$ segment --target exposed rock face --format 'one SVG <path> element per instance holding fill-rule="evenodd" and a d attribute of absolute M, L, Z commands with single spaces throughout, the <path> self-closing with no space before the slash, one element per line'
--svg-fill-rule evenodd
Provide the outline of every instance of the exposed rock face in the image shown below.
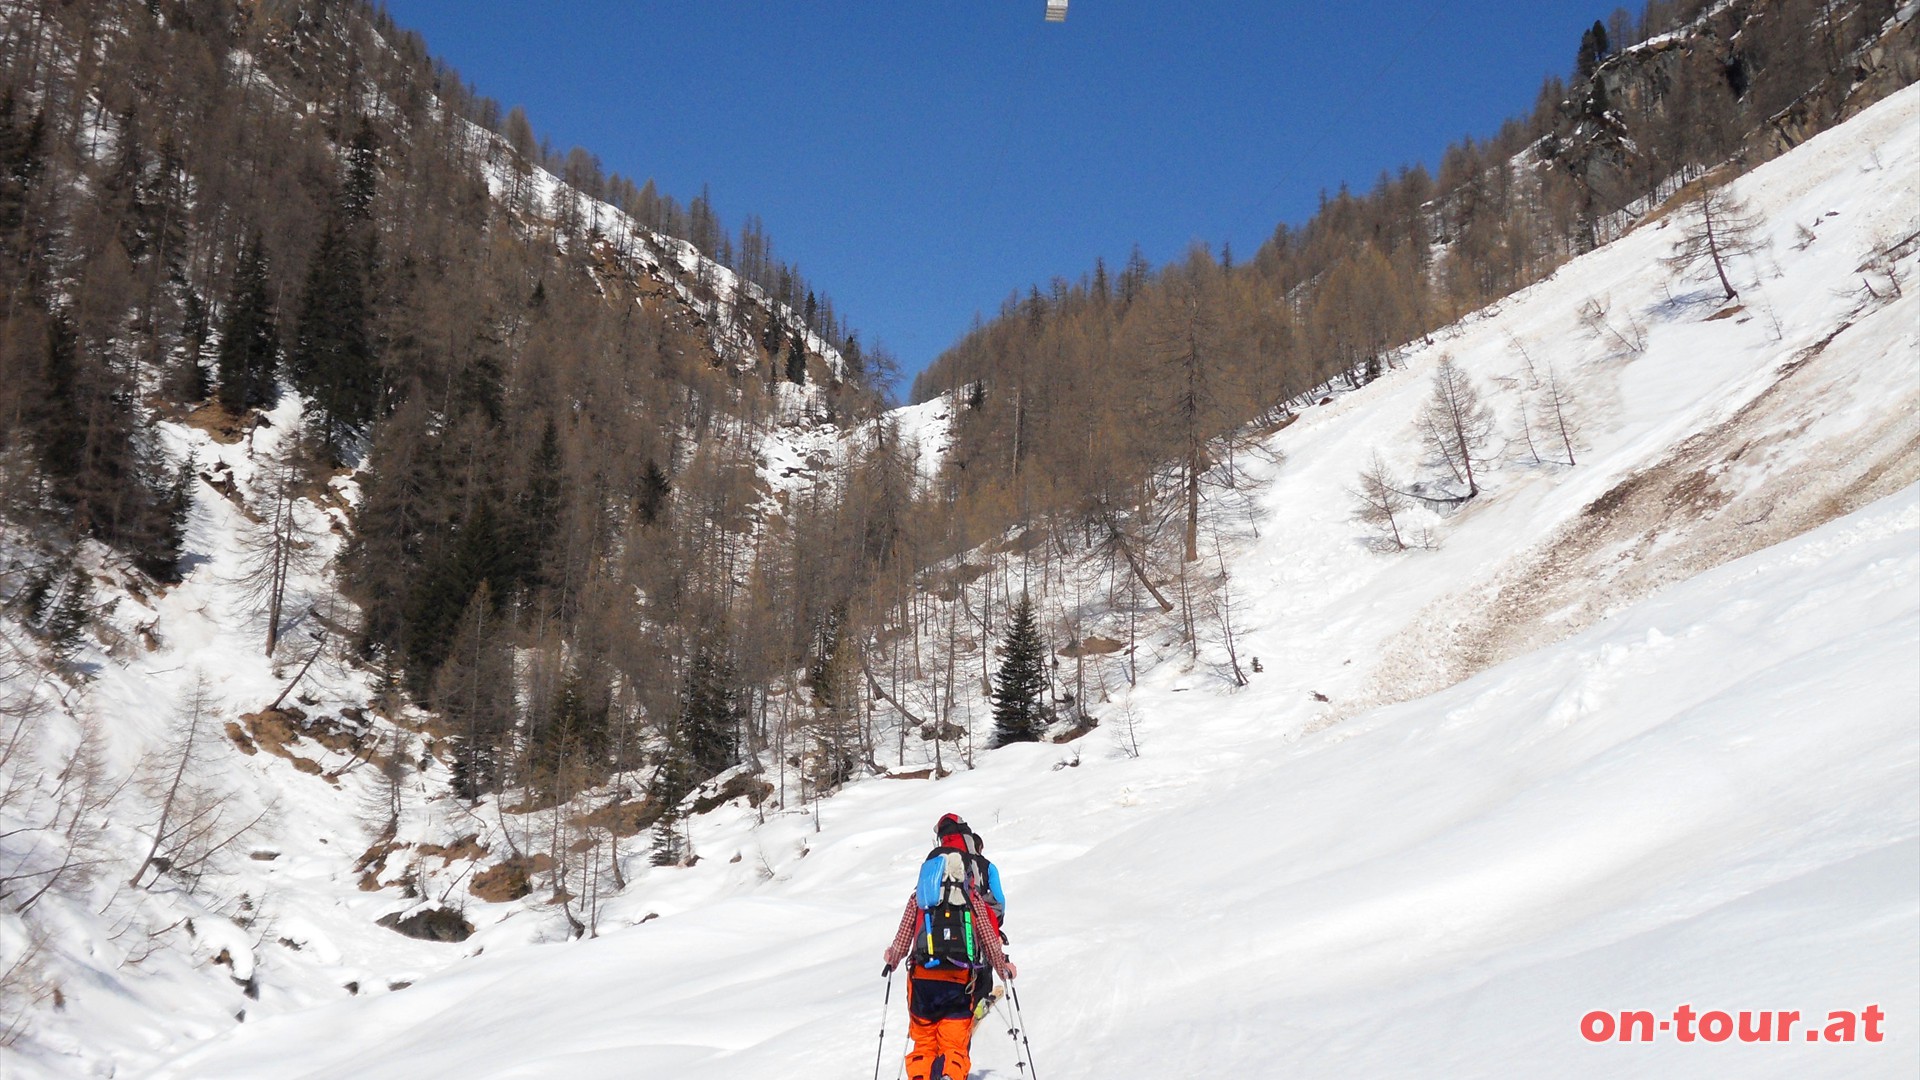
<path fill-rule="evenodd" d="M 459 912 L 446 908 L 427 908 L 403 919 L 400 912 L 393 912 L 378 919 L 377 924 L 412 938 L 453 943 L 464 941 L 474 933 L 474 928 Z"/>
<path fill-rule="evenodd" d="M 1786 0 L 1734 0 L 1685 29 L 1637 44 L 1603 60 L 1586 81 L 1571 87 L 1555 129 L 1539 146 L 1540 159 L 1572 176 L 1589 195 L 1591 212 L 1608 213 L 1645 194 L 1648 184 L 1670 180 L 1652 172 L 1685 157 L 1675 140 L 1718 148 L 1694 164 L 1711 166 L 1727 155 L 1748 169 L 1847 119 L 1920 77 L 1920 16 L 1886 19 L 1881 6 L 1866 2 L 1835 5 L 1829 32 L 1790 24 L 1818 16 Z M 1720 144 L 1716 132 L 1746 132 Z"/>
<path fill-rule="evenodd" d="M 1852 81 L 1847 86 L 1831 81 L 1771 118 L 1766 136 L 1770 157 L 1781 154 L 1830 126 L 1851 117 L 1920 78 L 1920 15 L 1910 12 L 1905 22 L 1896 22 L 1892 28 L 1858 53 L 1849 73 Z"/>
<path fill-rule="evenodd" d="M 741 774 L 730 778 L 714 793 L 700 797 L 693 803 L 693 812 L 697 814 L 706 813 L 737 798 L 745 798 L 749 805 L 756 807 L 775 791 L 772 785 L 751 775 Z"/>

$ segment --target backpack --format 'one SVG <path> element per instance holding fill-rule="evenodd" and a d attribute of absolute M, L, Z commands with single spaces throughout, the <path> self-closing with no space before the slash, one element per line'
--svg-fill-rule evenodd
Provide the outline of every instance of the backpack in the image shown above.
<path fill-rule="evenodd" d="M 984 965 L 983 952 L 974 926 L 969 869 L 965 853 L 951 848 L 941 848 L 934 851 L 923 864 L 916 891 L 916 901 L 920 909 L 920 920 L 913 951 L 913 964 L 930 969 L 971 969 Z"/>

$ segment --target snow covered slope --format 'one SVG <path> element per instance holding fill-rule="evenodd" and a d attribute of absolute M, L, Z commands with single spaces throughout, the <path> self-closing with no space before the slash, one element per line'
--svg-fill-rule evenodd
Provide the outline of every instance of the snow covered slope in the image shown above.
<path fill-rule="evenodd" d="M 1920 930 L 1916 716 L 1920 716 L 1920 490 L 1911 489 L 1871 509 L 1688 582 L 1582 635 L 1445 691 L 1289 745 L 1258 712 L 1167 694 L 1140 759 L 1102 747 L 1060 770 L 1061 747 L 1019 746 L 940 784 L 864 784 L 835 799 L 822 834 L 795 817 L 703 838 L 710 863 L 637 890 L 614 918 L 664 917 L 575 946 L 491 954 L 402 992 L 249 1026 L 156 1075 L 181 1078 L 324 1077 L 832 1077 L 858 1074 L 874 1045 L 879 954 L 934 817 L 950 808 L 971 815 L 1007 876 L 1023 999 L 1039 1065 L 1063 1076 L 1728 1075 L 1905 1075 L 1914 1060 Z M 1885 1009 L 1890 1040 L 1878 1045 L 1586 1045 L 1577 1025 L 1588 1010 L 1669 1009 L 1690 1002 L 1698 1009 Z M 1012 1076 L 1009 1044 L 990 1024 L 979 1035 L 980 1065 Z"/>
<path fill-rule="evenodd" d="M 840 1077 L 866 1074 L 880 1007 L 879 956 L 937 814 L 958 810 L 983 831 L 1008 880 L 1013 948 L 1037 1064 L 1050 1076 L 1910 1076 L 1920 1056 L 1920 335 L 1920 296 L 1895 293 L 1871 265 L 1881 252 L 1910 283 L 1920 264 L 1920 88 L 1910 88 L 1736 183 L 1773 240 L 1772 256 L 1740 265 L 1743 305 L 1733 309 L 1660 265 L 1682 217 L 1644 228 L 1441 336 L 1381 381 L 1310 412 L 1275 436 L 1248 535 L 1229 546 L 1243 650 L 1266 669 L 1235 693 L 1210 653 L 1194 664 L 1169 637 L 1142 641 L 1136 757 L 1114 737 L 1120 705 L 1080 744 L 1005 748 L 940 783 L 857 783 L 810 816 L 722 809 L 693 823 L 697 867 L 644 870 L 602 918 L 603 936 L 558 948 L 481 935 L 485 953 L 398 992 L 251 1023 L 151 1074 L 158 1080 L 240 1077 Z M 1407 475 L 1423 470 L 1412 422 L 1443 353 L 1479 382 L 1510 436 L 1541 367 L 1572 386 L 1582 430 L 1574 467 L 1534 461 L 1515 438 L 1485 478 L 1489 493 L 1452 517 L 1424 516 L 1439 549 L 1382 555 L 1365 545 L 1344 492 L 1372 448 Z M 1586 1042 L 1579 1025 L 1591 1010 L 1671 1012 L 1798 1010 L 1804 1019 L 1787 1043 Z M 1873 1005 L 1885 1013 L 1884 1042 L 1806 1042 L 1808 1024 Z M 976 1043 L 980 1070 L 1015 1075 L 1003 1027 L 988 1023 Z M 903 1049 L 897 992 L 885 1056 Z"/>

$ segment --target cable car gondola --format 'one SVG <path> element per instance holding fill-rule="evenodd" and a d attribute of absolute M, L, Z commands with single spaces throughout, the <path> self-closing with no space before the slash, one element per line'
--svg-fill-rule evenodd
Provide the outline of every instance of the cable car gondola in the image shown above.
<path fill-rule="evenodd" d="M 1069 0 L 1047 0 L 1045 18 L 1047 22 L 1059 23 L 1065 21 Z"/>

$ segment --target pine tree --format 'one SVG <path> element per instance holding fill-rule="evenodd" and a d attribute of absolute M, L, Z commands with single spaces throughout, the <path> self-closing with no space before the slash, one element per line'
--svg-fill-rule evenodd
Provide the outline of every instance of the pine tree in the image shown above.
<path fill-rule="evenodd" d="M 90 577 L 78 567 L 69 564 L 66 570 L 65 579 L 41 626 L 41 632 L 55 654 L 63 660 L 71 658 L 82 644 L 81 636 L 92 621 L 92 613 L 88 602 L 91 585 Z"/>
<path fill-rule="evenodd" d="M 785 338 L 782 326 L 778 318 L 773 315 L 769 315 L 762 334 L 761 343 L 770 360 L 777 358 Z"/>
<path fill-rule="evenodd" d="M 460 528 L 440 558 L 429 563 L 410 597 L 405 619 L 407 669 L 411 689 L 417 694 L 425 694 L 432 676 L 447 655 L 463 612 L 482 583 L 492 584 L 495 607 L 504 602 L 503 584 L 511 581 L 514 566 L 491 501 L 483 498 Z"/>
<path fill-rule="evenodd" d="M 159 508 L 163 514 L 151 558 L 143 560 L 142 569 L 158 581 L 171 583 L 180 581 L 179 555 L 183 547 L 192 511 L 197 462 L 192 450 L 180 464 Z"/>
<path fill-rule="evenodd" d="M 657 866 L 679 865 L 687 854 L 678 827 L 681 818 L 680 803 L 696 785 L 695 771 L 684 726 L 676 725 L 668 734 L 666 751 L 648 787 L 648 802 L 661 808 L 656 822 L 650 862 Z"/>
<path fill-rule="evenodd" d="M 378 177 L 378 137 L 369 120 L 364 116 L 349 143 L 347 151 L 347 173 L 342 185 L 338 205 L 343 222 L 350 227 L 356 228 L 371 221 Z"/>
<path fill-rule="evenodd" d="M 289 355 L 293 376 L 318 406 L 325 447 L 330 454 L 372 422 L 380 399 L 380 375 L 374 339 L 371 280 L 378 258 L 377 233 L 370 227 L 378 177 L 377 142 L 372 128 L 364 119 L 347 147 L 347 170 L 309 267 L 301 304 L 297 338 Z"/>
<path fill-rule="evenodd" d="M 78 341 L 72 322 L 64 312 L 55 312 L 47 319 L 45 357 L 42 372 L 43 400 L 36 417 L 43 468 L 65 489 L 80 479 L 87 460 L 86 428 L 81 418 Z"/>
<path fill-rule="evenodd" d="M 992 698 L 996 745 L 1038 741 L 1051 715 L 1045 699 L 1047 690 L 1046 657 L 1035 611 L 1029 598 L 1024 593 L 1015 608 L 1002 647 L 1004 660 L 996 675 Z"/>
<path fill-rule="evenodd" d="M 795 333 L 789 343 L 785 372 L 788 380 L 795 385 L 805 386 L 807 379 L 806 356 L 803 342 L 799 334 Z"/>
<path fill-rule="evenodd" d="M 472 801 L 489 792 L 499 790 L 505 779 L 502 749 L 510 743 L 514 717 L 513 654 L 496 617 L 489 587 L 483 582 L 467 605 L 448 656 L 435 677 L 432 701 L 454 733 L 451 783 L 456 796 Z"/>
<path fill-rule="evenodd" d="M 813 693 L 815 704 L 831 709 L 835 704 L 835 692 L 840 681 L 838 667 L 840 662 L 841 626 L 847 614 L 845 603 L 835 605 L 817 618 L 814 630 L 814 655 L 808 669 L 806 683 Z"/>
<path fill-rule="evenodd" d="M 1600 64 L 1612 54 L 1607 30 L 1603 22 L 1597 21 L 1583 34 L 1576 60 L 1576 76 L 1583 82 L 1591 78 Z"/>
<path fill-rule="evenodd" d="M 857 384 L 864 384 L 867 376 L 867 362 L 859 342 L 857 334 L 849 334 L 840 349 L 850 379 Z"/>
<path fill-rule="evenodd" d="M 311 263 L 302 296 L 296 339 L 288 357 L 294 380 L 311 396 L 320 413 L 321 436 L 331 453 L 372 418 L 379 387 L 370 327 L 371 317 L 363 254 L 350 235 L 331 221 L 324 231 Z"/>
<path fill-rule="evenodd" d="M 677 804 L 668 804 L 654 823 L 655 830 L 649 860 L 651 865 L 663 867 L 680 865 L 685 859 L 685 845 L 679 830 L 680 816 Z"/>
<path fill-rule="evenodd" d="M 220 404 L 236 415 L 250 408 L 270 408 L 277 400 L 278 333 L 272 306 L 263 237 L 256 231 L 236 268 L 222 323 L 217 359 Z"/>
<path fill-rule="evenodd" d="M 642 525 L 653 525 L 668 507 L 668 501 L 672 491 L 671 483 L 654 458 L 648 457 L 636 498 L 635 511 Z"/>
<path fill-rule="evenodd" d="M 189 403 L 204 402 L 212 390 L 203 361 L 211 327 L 206 305 L 197 292 L 187 289 L 184 299 L 181 332 L 181 353 L 171 386 L 174 393 L 182 400 Z"/>
<path fill-rule="evenodd" d="M 37 253 L 37 246 L 25 237 L 31 222 L 30 201 L 43 171 L 47 127 L 44 112 L 38 112 L 26 123 L 16 123 L 17 102 L 13 88 L 9 87 L 0 99 L 0 255 L 10 262 L 25 266 Z"/>
<path fill-rule="evenodd" d="M 530 733 L 532 763 L 551 790 L 559 790 L 564 773 L 591 774 L 603 767 L 607 759 L 611 732 L 610 703 L 605 685 L 589 677 L 577 667 L 565 676 L 545 728 Z"/>
<path fill-rule="evenodd" d="M 735 690 L 733 665 L 724 647 L 703 643 L 696 652 L 687 674 L 681 713 L 680 733 L 685 753 L 697 778 L 709 777 L 735 765 L 738 758 L 737 740 L 740 717 Z"/>
<path fill-rule="evenodd" d="M 512 567 L 507 577 L 531 589 L 537 589 L 545 583 L 544 569 L 548 552 L 561 527 L 560 518 L 563 496 L 563 459 L 556 423 L 548 416 L 540 441 L 529 466 L 526 489 L 519 499 L 517 541 L 508 555 Z M 504 589 L 508 584 L 504 581 L 496 587 Z"/>

